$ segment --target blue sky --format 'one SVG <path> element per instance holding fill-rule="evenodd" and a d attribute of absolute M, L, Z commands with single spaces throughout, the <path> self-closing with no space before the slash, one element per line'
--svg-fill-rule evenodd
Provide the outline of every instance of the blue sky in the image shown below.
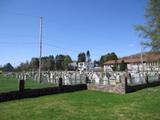
<path fill-rule="evenodd" d="M 51 55 L 64 54 L 68 54 L 72 57 L 75 61 L 79 52 L 85 52 L 90 49 L 92 60 L 96 59 L 99 60 L 100 56 L 109 52 L 114 52 L 120 57 L 140 52 L 140 42 L 141 38 L 139 38 L 137 33 L 134 29 L 134 25 L 139 24 L 144 24 L 145 22 L 144 13 L 148 0 L 0 0 L 0 49 L 1 53 L 0 66 L 10 61 L 14 66 L 24 61 L 29 60 L 33 57 L 39 57 L 39 49 L 38 45 L 39 37 L 39 17 L 42 16 L 43 18 L 43 56 Z"/>

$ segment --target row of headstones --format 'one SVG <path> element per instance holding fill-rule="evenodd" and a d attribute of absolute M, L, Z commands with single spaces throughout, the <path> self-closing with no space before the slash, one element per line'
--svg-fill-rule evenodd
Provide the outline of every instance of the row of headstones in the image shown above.
<path fill-rule="evenodd" d="M 159 74 L 155 72 L 141 73 L 137 73 L 131 72 L 126 75 L 126 73 L 124 72 L 88 72 L 80 72 L 62 71 L 46 71 L 42 72 L 42 82 L 46 82 L 56 84 L 58 84 L 58 81 L 60 77 L 63 79 L 63 83 L 66 85 L 75 84 L 85 83 L 85 78 L 88 77 L 90 81 L 90 83 L 97 84 L 114 84 L 112 85 L 123 83 L 124 80 L 127 75 L 128 81 L 128 83 L 133 84 L 140 84 L 145 83 L 145 77 L 146 73 L 148 75 L 148 79 L 157 80 L 159 76 Z M 37 80 L 38 80 L 38 73 L 36 72 L 24 72 L 20 73 L 17 73 L 17 77 L 18 79 L 22 79 L 26 80 L 32 78 L 30 79 Z"/>
<path fill-rule="evenodd" d="M 122 74 L 112 75 L 113 74 L 108 74 L 101 72 L 79 72 L 63 71 L 53 71 L 55 72 L 51 71 L 46 71 L 42 72 L 42 82 L 47 82 L 57 84 L 60 77 L 63 79 L 63 83 L 66 85 L 72 84 L 76 84 L 85 83 L 85 78 L 88 77 L 90 81 L 90 83 L 99 84 L 112 84 L 121 83 L 123 77 L 123 79 L 124 79 Z M 24 72 L 20 73 L 17 73 L 17 77 L 18 79 L 22 79 L 26 80 L 32 78 L 30 79 L 37 80 L 38 80 L 38 73 L 36 72 Z"/>
<path fill-rule="evenodd" d="M 85 82 L 85 78 L 86 78 L 85 74 L 80 74 L 77 72 L 67 72 L 63 71 L 63 72 L 56 71 L 52 72 L 54 71 L 47 72 L 49 71 L 44 71 L 44 73 L 43 71 L 41 75 L 42 77 L 42 82 L 46 82 L 56 84 L 58 84 L 59 78 L 62 78 L 63 79 L 63 83 L 66 84 L 78 84 L 83 83 Z M 38 73 L 36 72 L 23 72 L 21 73 L 16 73 L 16 75 L 17 79 L 22 80 L 20 79 L 26 80 L 30 79 L 38 81 Z"/>
<path fill-rule="evenodd" d="M 109 74 L 107 74 L 102 72 L 98 72 L 94 73 L 92 72 L 88 74 L 88 76 L 91 81 L 91 83 L 98 84 L 105 84 L 103 85 L 110 84 L 115 84 L 113 85 L 120 83 L 121 83 L 121 77 L 120 76 L 116 76 Z"/>
<path fill-rule="evenodd" d="M 160 79 L 160 73 L 158 71 L 154 71 L 152 72 L 130 72 L 129 75 L 131 76 L 128 77 L 132 84 L 141 84 L 146 83 L 146 76 L 149 82 L 159 81 Z"/>

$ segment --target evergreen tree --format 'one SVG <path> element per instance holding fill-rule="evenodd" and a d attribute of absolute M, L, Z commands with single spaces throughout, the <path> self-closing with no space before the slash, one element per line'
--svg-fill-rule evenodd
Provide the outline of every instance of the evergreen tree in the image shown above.
<path fill-rule="evenodd" d="M 104 62 L 106 62 L 110 60 L 118 60 L 118 59 L 117 55 L 113 52 L 111 53 L 109 53 L 105 55 L 101 56 L 100 61 L 100 65 L 103 66 Z"/>
<path fill-rule="evenodd" d="M 47 70 L 54 70 L 55 68 L 55 63 L 54 56 L 49 56 L 47 60 Z"/>
<path fill-rule="evenodd" d="M 39 59 L 37 58 L 32 58 L 30 64 L 32 70 L 38 70 L 39 66 Z"/>
<path fill-rule="evenodd" d="M 90 55 L 91 57 L 89 49 L 86 53 L 87 58 L 87 62 L 90 62 L 91 60 Z"/>
<path fill-rule="evenodd" d="M 65 56 L 66 55 L 57 55 L 55 59 L 55 66 L 56 70 L 64 70 L 63 63 Z"/>
<path fill-rule="evenodd" d="M 68 64 L 72 62 L 72 61 L 71 57 L 67 55 L 67 57 L 66 55 L 63 62 L 63 66 L 65 70 L 68 70 L 68 66 L 69 68 Z"/>
<path fill-rule="evenodd" d="M 15 69 L 14 68 L 10 63 L 7 63 L 7 64 L 3 66 L 2 70 L 5 72 L 11 72 Z"/>
<path fill-rule="evenodd" d="M 84 52 L 83 53 L 79 53 L 78 56 L 78 62 L 86 62 L 86 56 Z"/>

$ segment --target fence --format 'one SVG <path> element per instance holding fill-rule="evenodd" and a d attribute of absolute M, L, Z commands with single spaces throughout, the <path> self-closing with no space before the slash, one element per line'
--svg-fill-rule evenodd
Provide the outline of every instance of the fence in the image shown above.
<path fill-rule="evenodd" d="M 86 90 L 87 88 L 86 84 L 81 84 L 77 85 L 70 85 L 58 87 L 52 87 L 44 88 L 36 89 L 32 89 L 22 90 L 21 88 L 21 91 L 15 91 L 4 93 L 0 93 L 0 102 L 2 102 L 12 100 L 25 98 L 36 97 L 46 95 L 56 94 L 59 93 L 72 92 L 82 90 Z"/>
<path fill-rule="evenodd" d="M 8 92 L 4 92 L 0 93 L 0 102 L 5 101 L 18 99 L 32 97 L 38 97 L 38 96 L 54 94 L 68 92 L 72 92 L 82 90 L 86 90 L 87 88 L 86 84 L 82 84 L 82 82 L 81 81 L 72 83 L 72 85 L 64 85 L 64 80 L 59 76 L 60 78 L 57 79 L 55 83 L 58 85 L 54 86 L 44 86 L 41 88 L 34 88 L 34 90 L 31 86 L 32 84 L 28 87 L 27 88 L 25 87 L 26 85 L 24 84 L 28 83 L 29 79 L 33 76 L 29 76 L 29 72 L 25 72 L 27 73 L 16 73 L 17 78 L 21 79 L 19 81 L 19 86 L 16 87 L 19 88 Z M 42 74 L 45 76 L 46 76 L 46 74 Z M 45 82 L 49 82 L 47 81 L 42 81 Z M 42 84 L 43 86 L 43 83 L 39 83 Z M 75 79 L 76 81 L 78 80 L 76 79 Z M 13 82 L 12 79 L 11 81 Z M 35 81 L 30 81 L 33 82 Z M 15 80 L 14 82 L 16 82 Z M 7 76 L 8 78 L 8 75 Z"/>

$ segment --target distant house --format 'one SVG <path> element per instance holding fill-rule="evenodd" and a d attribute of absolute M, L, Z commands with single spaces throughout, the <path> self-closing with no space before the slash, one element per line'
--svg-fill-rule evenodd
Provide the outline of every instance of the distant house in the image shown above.
<path fill-rule="evenodd" d="M 79 71 L 83 71 L 87 70 L 87 63 L 85 62 L 78 62 L 78 69 Z"/>
<path fill-rule="evenodd" d="M 73 62 L 68 64 L 68 66 L 69 70 L 74 71 L 78 70 L 79 71 L 85 71 L 90 70 L 94 68 L 94 63 L 90 62 L 81 62 L 73 61 Z"/>
<path fill-rule="evenodd" d="M 79 71 L 83 71 L 92 70 L 90 69 L 94 68 L 94 63 L 90 62 L 78 62 L 78 69 Z"/>
<path fill-rule="evenodd" d="M 128 72 L 129 71 L 142 71 L 142 70 L 146 71 L 150 71 L 154 70 L 156 71 L 160 70 L 160 65 L 159 60 L 160 62 L 160 56 L 154 56 L 154 58 L 151 54 L 150 57 L 148 54 L 146 57 L 145 55 L 143 59 L 143 63 L 142 65 L 142 61 L 140 57 L 131 58 L 129 57 L 125 57 L 121 59 L 117 60 L 111 60 L 104 63 L 104 71 L 110 71 L 114 70 L 112 69 L 115 65 L 116 66 L 119 68 L 121 63 L 122 63 L 123 60 L 127 65 Z"/>

